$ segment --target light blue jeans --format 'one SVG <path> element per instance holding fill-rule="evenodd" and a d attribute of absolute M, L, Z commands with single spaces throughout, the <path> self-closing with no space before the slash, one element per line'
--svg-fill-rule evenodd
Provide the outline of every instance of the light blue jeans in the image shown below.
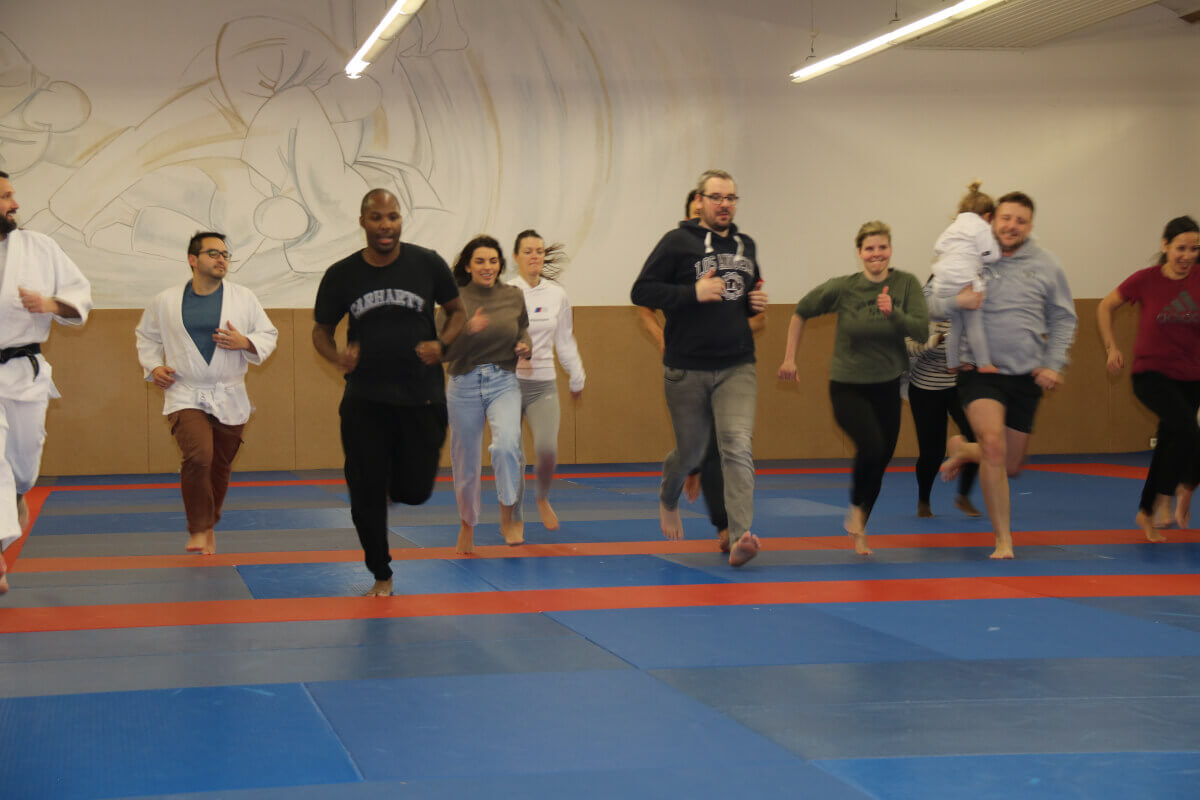
<path fill-rule="evenodd" d="M 477 367 L 468 374 L 450 377 L 447 388 L 447 404 L 451 434 L 451 454 L 454 489 L 461 520 L 471 526 L 478 524 L 481 499 L 481 451 L 484 423 L 490 427 L 493 441 L 489 448 L 499 503 L 508 507 L 517 503 L 523 479 L 521 429 L 521 394 L 516 375 L 491 363 Z"/>

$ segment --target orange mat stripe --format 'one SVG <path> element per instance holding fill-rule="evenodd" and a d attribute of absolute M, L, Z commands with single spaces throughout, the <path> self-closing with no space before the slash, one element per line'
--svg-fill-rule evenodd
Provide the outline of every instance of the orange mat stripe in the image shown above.
<path fill-rule="evenodd" d="M 1033 471 L 1052 472 L 1090 476 L 1121 478 L 1145 481 L 1149 468 L 1136 466 L 1099 463 L 1088 463 L 1086 464 L 1054 464 L 1026 465 L 1024 469 Z"/>
<path fill-rule="evenodd" d="M 0 617 L 0 633 L 38 632 L 150 627 L 518 613 L 541 613 L 558 611 L 742 605 L 993 599 L 1200 595 L 1200 575 L 1156 575 L 1058 576 L 765 583 L 562 589 L 396 596 L 389 598 L 318 598 L 214 601 L 4 609 Z"/>
<path fill-rule="evenodd" d="M 209 557 L 192 554 L 94 557 L 27 557 L 11 568 L 13 573 L 36 573 L 96 570 L 122 570 L 238 566 L 242 565 L 332 563 L 359 562 L 363 558 L 361 550 L 305 550 L 295 551 L 220 553 Z M 718 551 L 715 540 L 687 540 L 680 542 L 660 541 L 530 544 L 515 548 L 502 545 L 476 547 L 475 555 L 462 556 L 452 547 L 403 548 L 390 550 L 394 561 L 443 560 L 481 558 L 514 558 L 640 555 L 674 555 Z M 1145 544 L 1139 531 L 1106 530 L 1017 532 L 1016 547 L 1109 544 Z M 869 541 L 874 549 L 957 547 L 992 547 L 994 542 L 991 532 L 871 535 Z M 850 549 L 848 540 L 840 536 L 763 538 L 765 549 L 781 551 Z M 1200 542 L 1200 531 L 1167 531 L 1169 542 Z"/>

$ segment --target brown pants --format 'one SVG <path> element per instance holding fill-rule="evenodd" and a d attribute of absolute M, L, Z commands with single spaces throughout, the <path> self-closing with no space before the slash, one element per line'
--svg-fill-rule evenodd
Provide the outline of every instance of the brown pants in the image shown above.
<path fill-rule="evenodd" d="M 213 529 L 221 516 L 221 510 L 231 474 L 231 464 L 241 445 L 244 425 L 225 425 L 213 416 L 197 409 L 184 409 L 167 415 L 172 432 L 182 452 L 181 487 L 189 534 Z"/>

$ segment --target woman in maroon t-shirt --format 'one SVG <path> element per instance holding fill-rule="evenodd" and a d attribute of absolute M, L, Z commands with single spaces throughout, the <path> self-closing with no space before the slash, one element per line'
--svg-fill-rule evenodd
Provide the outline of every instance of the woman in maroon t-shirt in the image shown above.
<path fill-rule="evenodd" d="M 1173 492 L 1177 499 L 1175 519 L 1181 529 L 1189 526 L 1191 496 L 1200 478 L 1200 425 L 1196 419 L 1200 404 L 1200 269 L 1195 268 L 1200 251 L 1200 226 L 1186 215 L 1169 221 L 1164 231 L 1158 264 L 1135 272 L 1100 302 L 1097 312 L 1099 328 L 1106 349 L 1108 370 L 1116 375 L 1125 363 L 1112 335 L 1112 311 L 1127 302 L 1139 304 L 1139 321 L 1131 371 L 1135 396 L 1160 419 L 1157 442 L 1135 521 L 1150 542 L 1166 541 L 1154 525 L 1155 506 L 1163 507 Z"/>

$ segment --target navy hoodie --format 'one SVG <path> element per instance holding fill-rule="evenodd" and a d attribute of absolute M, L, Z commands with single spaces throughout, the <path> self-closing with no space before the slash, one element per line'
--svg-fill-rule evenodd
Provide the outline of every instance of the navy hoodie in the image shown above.
<path fill-rule="evenodd" d="M 663 310 L 665 316 L 663 364 L 668 367 L 691 370 L 719 370 L 755 361 L 754 343 L 748 320 L 753 314 L 749 306 L 748 294 L 760 279 L 755 242 L 732 225 L 726 237 L 701 226 L 697 220 L 685 220 L 675 229 L 664 235 L 648 258 L 632 288 L 631 299 L 634 304 Z M 695 283 L 712 268 L 726 284 L 721 301 L 700 303 L 696 298 Z"/>

